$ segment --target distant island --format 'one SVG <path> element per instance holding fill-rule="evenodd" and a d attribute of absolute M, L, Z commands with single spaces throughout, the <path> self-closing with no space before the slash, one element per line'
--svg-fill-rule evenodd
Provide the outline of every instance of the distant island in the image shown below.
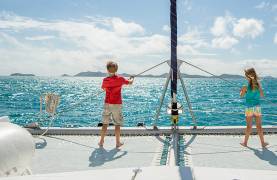
<path fill-rule="evenodd" d="M 12 73 L 14 74 L 10 74 L 10 76 L 36 76 L 34 74 L 30 74 L 18 73 Z"/>
<path fill-rule="evenodd" d="M 108 74 L 107 73 L 103 73 L 99 71 L 98 72 L 94 72 L 89 71 L 85 72 L 81 72 L 73 76 L 78 77 L 104 77 Z"/>
<path fill-rule="evenodd" d="M 238 75 L 227 74 L 223 74 L 218 76 L 210 76 L 196 75 L 182 74 L 182 77 L 187 78 L 218 78 L 216 77 L 225 78 L 244 78 L 244 76 Z M 85 71 L 87 72 L 81 72 L 73 76 L 76 77 L 106 77 L 107 75 L 107 73 L 100 72 L 100 71 L 95 72 L 89 71 Z M 168 73 L 163 73 L 165 74 L 157 75 L 141 75 L 137 77 L 142 77 L 159 78 L 166 78 L 168 75 Z M 123 73 L 119 75 L 126 77 L 130 77 L 131 75 L 132 74 Z"/>
<path fill-rule="evenodd" d="M 184 78 L 222 78 L 239 79 L 244 78 L 244 76 L 232 74 L 223 74 L 216 76 L 210 76 L 198 75 L 194 75 L 182 73 L 181 76 Z M 85 72 L 81 72 L 75 75 L 63 74 L 59 76 L 64 77 L 106 77 L 108 73 L 104 72 L 97 71 L 95 72 L 91 71 L 87 71 Z M 155 78 L 166 78 L 168 75 L 168 73 L 162 73 L 164 74 L 156 75 L 148 74 L 144 75 L 140 75 L 137 77 Z M 32 74 L 18 73 L 13 73 L 9 75 L 12 76 L 27 76 L 32 77 L 36 75 Z M 129 77 L 135 74 L 122 73 L 118 75 L 120 75 L 125 77 Z M 274 79 L 277 77 L 269 76 L 265 76 L 260 78 L 270 79 Z"/>

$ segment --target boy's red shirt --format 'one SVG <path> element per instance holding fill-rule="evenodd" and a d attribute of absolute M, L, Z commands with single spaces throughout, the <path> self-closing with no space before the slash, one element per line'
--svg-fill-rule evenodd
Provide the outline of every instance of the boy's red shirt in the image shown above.
<path fill-rule="evenodd" d="M 106 91 L 105 103 L 112 104 L 122 104 L 121 90 L 123 85 L 126 84 L 126 85 L 129 84 L 129 81 L 123 77 L 116 75 L 114 76 L 112 76 L 104 78 L 102 84 L 102 88 L 107 90 Z"/>

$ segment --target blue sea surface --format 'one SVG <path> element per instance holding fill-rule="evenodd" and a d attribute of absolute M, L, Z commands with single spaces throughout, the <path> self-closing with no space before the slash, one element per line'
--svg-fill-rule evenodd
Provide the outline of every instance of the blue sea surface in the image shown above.
<path fill-rule="evenodd" d="M 55 118 L 53 126 L 60 127 L 64 127 L 71 125 L 78 127 L 96 126 L 101 121 L 102 115 L 104 94 L 94 97 L 100 90 L 102 78 L 94 77 L 22 77 L 2 76 L 0 79 L 0 116 L 8 115 L 15 124 L 24 125 L 41 120 L 39 113 L 40 105 L 39 95 L 48 92 L 54 92 L 60 95 L 61 99 L 58 111 L 69 110 L 60 114 Z M 244 99 L 239 98 L 239 92 L 242 85 L 247 82 L 243 79 L 229 79 L 238 85 L 233 85 L 219 79 L 205 78 L 184 79 L 198 125 L 205 126 L 218 126 L 245 125 L 244 108 Z M 134 84 L 123 88 L 123 105 L 124 125 L 129 127 L 134 126 L 139 122 L 143 122 L 149 126 L 153 124 L 156 111 L 165 81 L 165 78 L 136 78 Z M 266 100 L 262 100 L 263 122 L 264 125 L 276 125 L 277 117 L 269 114 L 277 114 L 277 109 L 276 105 L 277 101 L 277 79 L 268 78 L 261 81 L 264 89 Z M 188 110 L 182 89 L 179 82 L 178 89 L 178 101 L 183 105 L 184 113 L 180 115 L 179 125 L 192 126 L 193 122 Z M 166 107 L 170 100 L 170 90 L 168 89 L 160 117 L 157 122 L 158 126 L 170 126 L 170 116 L 166 114 Z M 42 123 L 45 127 L 49 122 L 48 118 L 44 115 L 42 119 Z M 78 106 L 73 104 L 81 102 Z"/>

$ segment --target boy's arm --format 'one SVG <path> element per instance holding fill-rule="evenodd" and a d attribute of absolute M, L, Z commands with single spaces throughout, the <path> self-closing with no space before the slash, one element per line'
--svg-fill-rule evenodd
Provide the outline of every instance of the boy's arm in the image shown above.
<path fill-rule="evenodd" d="M 247 87 L 245 85 L 241 88 L 240 93 L 240 97 L 243 97 L 245 94 L 247 90 Z"/>
<path fill-rule="evenodd" d="M 134 77 L 132 76 L 128 79 L 125 79 L 123 76 L 122 78 L 123 83 L 122 81 L 123 85 L 131 85 L 133 83 L 134 79 Z"/>

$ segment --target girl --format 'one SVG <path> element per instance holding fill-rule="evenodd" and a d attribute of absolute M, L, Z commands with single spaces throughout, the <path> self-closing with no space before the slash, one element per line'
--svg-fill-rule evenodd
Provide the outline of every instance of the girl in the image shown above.
<path fill-rule="evenodd" d="M 264 141 L 264 139 L 262 127 L 261 116 L 260 97 L 264 97 L 264 94 L 261 85 L 258 81 L 258 78 L 254 68 L 250 68 L 250 69 L 245 70 L 245 76 L 248 81 L 248 86 L 243 86 L 240 92 L 240 96 L 243 97 L 245 96 L 246 102 L 246 106 L 245 113 L 247 126 L 245 131 L 245 135 L 244 142 L 240 143 L 241 145 L 246 147 L 248 142 L 248 140 L 252 130 L 252 121 L 253 117 L 255 117 L 256 123 L 256 127 L 258 135 L 259 135 L 262 147 L 265 147 L 269 144 Z"/>

